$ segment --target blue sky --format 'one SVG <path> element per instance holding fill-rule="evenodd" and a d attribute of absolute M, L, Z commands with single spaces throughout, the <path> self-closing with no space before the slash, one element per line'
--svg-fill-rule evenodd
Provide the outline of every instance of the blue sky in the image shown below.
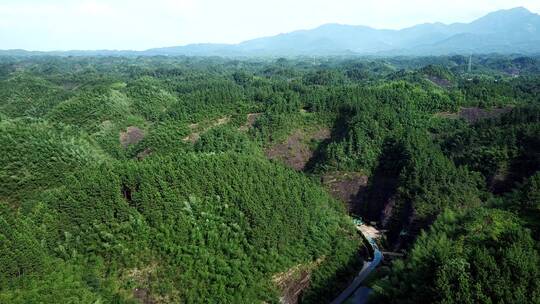
<path fill-rule="evenodd" d="M 301 29 L 313 28 L 326 23 L 338 23 L 397 29 L 428 22 L 468 22 L 495 10 L 522 6 L 536 13 L 540 13 L 540 1 L 478 0 L 456 0 L 450 1 L 416 0 L 244 0 L 152 0 L 148 1 L 130 0 L 0 0 L 0 49 L 57 50 L 84 49 L 131 49 L 140 50 L 157 47 L 209 42 L 220 43 L 236 43 L 248 39 Z"/>

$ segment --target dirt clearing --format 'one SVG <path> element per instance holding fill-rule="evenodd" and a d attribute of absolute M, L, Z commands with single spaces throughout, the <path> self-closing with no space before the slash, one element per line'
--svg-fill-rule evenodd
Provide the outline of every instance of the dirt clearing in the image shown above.
<path fill-rule="evenodd" d="M 301 130 L 297 130 L 283 142 L 275 145 L 266 150 L 266 155 L 269 159 L 282 161 L 283 163 L 297 171 L 302 171 L 314 154 L 314 150 L 309 143 L 312 141 L 321 141 L 330 138 L 330 130 L 326 128 L 321 128 L 313 132 L 307 133 Z"/>
<path fill-rule="evenodd" d="M 440 87 L 445 88 L 449 88 L 453 85 L 452 84 L 449 80 L 437 77 L 438 76 L 428 76 L 427 78 L 432 82 L 439 86 Z"/>
<path fill-rule="evenodd" d="M 247 131 L 252 128 L 257 119 L 263 114 L 261 113 L 250 113 L 248 114 L 247 115 L 247 119 L 245 124 L 238 129 L 241 131 Z"/>
<path fill-rule="evenodd" d="M 298 303 L 303 290 L 309 287 L 311 278 L 312 271 L 316 268 L 326 259 L 322 257 L 313 262 L 306 265 L 300 264 L 292 268 L 285 272 L 279 273 L 273 276 L 272 280 L 281 292 L 280 303 L 294 304 Z"/>
<path fill-rule="evenodd" d="M 508 107 L 488 109 L 484 109 L 477 107 L 468 107 L 464 108 L 461 108 L 458 113 L 442 112 L 435 114 L 436 116 L 444 118 L 453 119 L 459 118 L 463 119 L 469 123 L 475 123 L 483 119 L 495 118 L 511 111 L 513 107 Z"/>
<path fill-rule="evenodd" d="M 127 128 L 126 132 L 120 132 L 119 137 L 120 144 L 125 148 L 129 146 L 137 143 L 144 139 L 145 134 L 144 131 L 139 128 L 134 126 L 131 126 Z"/>
<path fill-rule="evenodd" d="M 483 119 L 494 118 L 509 112 L 513 109 L 510 107 L 499 108 L 489 109 L 483 109 L 476 107 L 471 107 L 469 108 L 462 108 L 459 113 L 459 117 L 465 120 L 470 123 L 474 123 L 478 121 Z"/>
<path fill-rule="evenodd" d="M 361 194 L 367 188 L 368 182 L 368 178 L 366 175 L 356 172 L 331 172 L 333 173 L 328 173 L 322 177 L 322 183 L 328 190 L 333 197 L 342 201 L 347 204 L 349 211 L 354 210 L 361 201 Z"/>
<path fill-rule="evenodd" d="M 200 137 L 200 135 L 215 127 L 226 124 L 230 121 L 230 117 L 223 117 L 211 122 L 207 125 L 205 126 L 201 126 L 201 123 L 197 123 L 189 125 L 189 127 L 192 132 L 187 136 L 182 139 L 183 141 L 188 142 L 194 143 L 198 141 Z"/>
<path fill-rule="evenodd" d="M 357 225 L 357 229 L 362 232 L 363 235 L 370 239 L 376 240 L 381 238 L 383 234 L 382 233 L 382 232 L 372 226 L 364 224 L 360 225 Z"/>

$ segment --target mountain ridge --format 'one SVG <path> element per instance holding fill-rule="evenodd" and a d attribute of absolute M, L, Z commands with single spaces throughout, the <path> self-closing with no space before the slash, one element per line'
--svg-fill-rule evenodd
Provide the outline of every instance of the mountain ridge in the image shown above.
<path fill-rule="evenodd" d="M 497 53 L 508 54 L 512 53 L 533 54 L 540 53 L 540 15 L 531 12 L 522 6 L 510 9 L 494 11 L 469 23 L 457 23 L 445 24 L 440 22 L 420 24 L 398 30 L 378 29 L 363 25 L 350 25 L 335 23 L 327 23 L 312 29 L 306 29 L 243 41 L 237 44 L 224 44 L 202 43 L 148 49 L 144 51 L 125 51 L 103 50 L 95 51 L 35 52 L 20 50 L 0 51 L 0 55 L 56 55 L 79 56 L 89 55 L 180 56 L 288 56 L 373 55 L 444 55 L 464 53 Z"/>

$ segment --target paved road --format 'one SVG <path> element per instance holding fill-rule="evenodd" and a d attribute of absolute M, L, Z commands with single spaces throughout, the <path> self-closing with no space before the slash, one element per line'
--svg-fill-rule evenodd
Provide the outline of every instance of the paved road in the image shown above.
<path fill-rule="evenodd" d="M 351 297 L 346 300 L 347 304 L 351 303 L 352 304 L 366 304 L 370 294 L 371 294 L 372 290 L 372 289 L 369 288 L 364 286 L 360 286 L 354 293 Z"/>
<path fill-rule="evenodd" d="M 340 304 L 351 297 L 354 294 L 353 303 L 365 303 L 369 295 L 369 289 L 362 289 L 362 292 L 356 293 L 354 292 L 359 289 L 360 285 L 368 276 L 379 264 L 383 258 L 383 254 L 379 250 L 377 245 L 374 240 L 367 238 L 374 252 L 374 256 L 372 260 L 364 263 L 363 267 L 353 281 L 335 300 L 330 303 L 333 304 Z"/>

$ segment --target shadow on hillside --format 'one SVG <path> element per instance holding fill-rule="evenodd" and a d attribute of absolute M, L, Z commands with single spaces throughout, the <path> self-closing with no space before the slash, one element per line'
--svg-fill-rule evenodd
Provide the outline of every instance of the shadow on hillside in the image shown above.
<path fill-rule="evenodd" d="M 366 220 L 376 222 L 381 226 L 385 226 L 388 219 L 392 216 L 393 208 L 393 198 L 396 194 L 399 180 L 399 176 L 407 160 L 402 144 L 392 139 L 387 139 L 383 145 L 383 150 L 378 160 L 378 164 L 369 180 L 367 190 L 359 194 L 359 200 L 363 202 L 354 209 L 353 213 L 360 216 Z"/>
<path fill-rule="evenodd" d="M 306 164 L 304 168 L 304 172 L 313 173 L 319 165 L 324 164 L 326 157 L 325 152 L 328 146 L 333 142 L 338 142 L 342 140 L 346 136 L 347 132 L 347 122 L 354 114 L 350 108 L 344 107 L 339 110 L 338 115 L 331 129 L 331 133 L 329 137 L 321 142 L 317 147 L 309 161 Z"/>

